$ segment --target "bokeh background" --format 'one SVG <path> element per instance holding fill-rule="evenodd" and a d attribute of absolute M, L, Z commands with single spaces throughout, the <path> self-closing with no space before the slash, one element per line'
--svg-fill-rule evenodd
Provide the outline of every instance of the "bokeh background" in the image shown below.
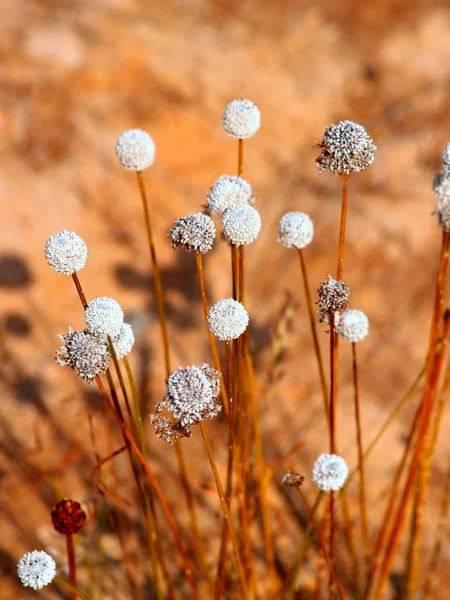
<path fill-rule="evenodd" d="M 137 127 L 150 132 L 157 146 L 156 163 L 145 173 L 165 287 L 174 365 L 183 366 L 209 360 L 193 257 L 171 249 L 166 235 L 176 218 L 201 210 L 209 187 L 220 174 L 236 172 L 237 147 L 220 126 L 224 105 L 238 96 L 252 99 L 262 111 L 262 128 L 245 146 L 244 176 L 252 183 L 264 225 L 259 239 L 248 251 L 248 297 L 268 459 L 278 480 L 288 466 L 307 474 L 318 452 L 326 451 L 327 438 L 297 256 L 276 242 L 278 219 L 290 209 L 310 213 L 315 225 L 315 239 L 306 252 L 312 288 L 335 270 L 340 204 L 340 180 L 327 173 L 319 175 L 313 158 L 326 126 L 348 118 L 364 125 L 378 146 L 375 163 L 365 172 L 350 177 L 350 202 L 344 280 L 351 288 L 351 306 L 365 311 L 371 320 L 371 336 L 359 347 L 365 440 L 370 439 L 423 365 L 441 234 L 433 213 L 436 201 L 430 186 L 444 147 L 450 140 L 450 8 L 447 1 L 379 0 L 371 3 L 279 0 L 275 3 L 252 0 L 140 0 L 2 0 L 0 7 L 0 195 L 1 217 L 0 256 L 0 597 L 6 600 L 32 598 L 16 581 L 15 562 L 27 549 L 51 548 L 62 566 L 65 556 L 49 523 L 49 510 L 62 495 L 79 500 L 94 514 L 96 497 L 89 478 L 95 463 L 94 449 L 104 457 L 119 443 L 95 389 L 79 383 L 74 374 L 57 366 L 53 359 L 60 333 L 83 327 L 83 315 L 71 280 L 50 270 L 42 254 L 47 237 L 63 228 L 76 231 L 89 245 L 88 265 L 80 274 L 88 299 L 109 294 L 120 302 L 138 340 L 132 358 L 147 415 L 164 390 L 164 371 L 141 207 L 135 175 L 122 169 L 115 157 L 115 140 L 125 130 Z M 414 396 L 368 462 L 370 514 L 374 532 L 418 397 Z M 271 494 L 278 550 L 283 560 L 291 560 L 300 536 L 298 499 L 274 485 Z M 114 536 L 90 524 L 78 552 L 117 564 L 107 575 L 116 590 L 104 598 L 130 598 Z M 444 475 L 447 469 L 450 421 L 445 417 L 432 477 L 432 492 L 426 514 L 423 561 L 425 568 L 435 535 Z M 352 405 L 350 350 L 342 347 L 338 432 L 342 452 L 352 467 L 356 461 Z M 202 523 L 213 530 L 217 504 L 198 435 L 186 447 L 197 493 L 202 500 Z M 205 262 L 211 301 L 230 296 L 228 249 L 220 239 Z M 170 449 L 148 432 L 157 471 L 176 507 L 179 492 Z M 450 558 L 450 548 L 446 540 L 432 598 L 446 598 L 445 580 Z M 221 422 L 211 426 L 218 456 L 224 456 Z M 125 459 L 118 458 L 115 477 L 125 501 L 128 493 L 120 487 Z M 325 353 L 328 339 L 323 328 L 320 339 Z M 405 562 L 401 555 L 395 566 L 400 574 Z M 41 597 L 64 597 L 53 589 Z M 144 578 L 135 559 L 137 582 Z M 137 552 L 130 535 L 128 554 Z M 387 597 L 396 597 L 395 579 Z"/>

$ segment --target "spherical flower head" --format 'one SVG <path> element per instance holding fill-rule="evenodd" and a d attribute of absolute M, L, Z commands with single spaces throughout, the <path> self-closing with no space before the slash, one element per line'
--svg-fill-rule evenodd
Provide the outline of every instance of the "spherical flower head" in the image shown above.
<path fill-rule="evenodd" d="M 340 316 L 339 327 L 339 331 L 343 338 L 351 342 L 358 342 L 363 340 L 367 335 L 369 331 L 369 321 L 366 315 L 361 311 L 353 309 L 347 309 Z"/>
<path fill-rule="evenodd" d="M 447 177 L 444 172 L 439 172 L 434 176 L 432 187 L 434 192 L 438 199 L 442 203 L 446 203 L 450 202 L 450 177 Z"/>
<path fill-rule="evenodd" d="M 443 152 L 442 159 L 442 169 L 444 173 L 447 177 L 450 177 L 450 144 L 448 144 L 444 150 Z"/>
<path fill-rule="evenodd" d="M 249 316 L 244 306 L 233 299 L 225 299 L 219 301 L 210 308 L 207 318 L 209 330 L 222 341 L 228 341 L 239 338 L 243 334 L 247 327 L 249 322 Z"/>
<path fill-rule="evenodd" d="M 246 139 L 251 137 L 256 133 L 260 126 L 261 117 L 260 112 L 256 105 L 248 99 L 236 99 L 229 103 L 226 107 L 222 118 L 222 122 L 226 133 L 232 137 L 240 139 Z"/>
<path fill-rule="evenodd" d="M 324 282 L 319 283 L 318 289 L 319 301 L 318 300 L 319 308 L 318 313 L 320 316 L 320 322 L 330 322 L 331 315 L 338 313 L 344 310 L 348 307 L 348 301 L 350 293 L 350 289 L 345 285 L 343 281 L 336 280 L 329 275 Z"/>
<path fill-rule="evenodd" d="M 55 562 L 51 556 L 45 552 L 35 550 L 25 554 L 19 561 L 17 567 L 18 575 L 24 587 L 30 587 L 36 590 L 39 590 L 51 583 L 56 574 L 56 566 Z"/>
<path fill-rule="evenodd" d="M 110 358 L 108 344 L 105 338 L 98 337 L 87 330 L 81 332 L 77 332 L 69 328 L 68 334 L 59 336 L 65 343 L 56 353 L 56 361 L 61 366 L 67 366 L 76 371 L 81 378 L 88 383 L 92 383 L 96 376 L 106 372 Z"/>
<path fill-rule="evenodd" d="M 71 275 L 84 267 L 86 263 L 87 255 L 87 247 L 84 241 L 76 233 L 67 230 L 63 230 L 51 236 L 47 242 L 45 248 L 45 257 L 47 262 L 56 272 L 67 275 Z"/>
<path fill-rule="evenodd" d="M 59 533 L 66 535 L 76 534 L 82 527 L 86 519 L 86 514 L 79 503 L 70 499 L 64 499 L 57 503 L 52 510 L 51 514 L 51 518 L 54 529 Z"/>
<path fill-rule="evenodd" d="M 302 486 L 305 480 L 304 476 L 298 473 L 288 471 L 284 476 L 282 479 L 281 483 L 286 486 L 289 487 L 294 487 L 298 488 Z"/>
<path fill-rule="evenodd" d="M 113 346 L 118 360 L 121 360 L 130 353 L 133 346 L 135 342 L 135 339 L 132 327 L 129 324 L 125 323 L 122 326 L 118 335 L 112 338 Z"/>
<path fill-rule="evenodd" d="M 354 171 L 358 172 L 362 171 L 372 163 L 374 159 L 374 153 L 376 147 L 364 127 L 356 123 L 347 120 L 331 126 L 325 130 L 324 136 L 319 146 L 322 150 L 321 154 L 316 158 L 316 163 L 321 171 L 329 169 L 333 175 L 341 175 L 344 173 L 348 174 Z"/>
<path fill-rule="evenodd" d="M 240 204 L 231 207 L 225 211 L 222 221 L 223 229 L 223 233 L 230 242 L 237 245 L 242 245 L 249 244 L 256 240 L 260 232 L 261 226 L 261 219 L 257 210 L 249 205 Z"/>
<path fill-rule="evenodd" d="M 349 470 L 347 465 L 343 458 L 335 454 L 322 454 L 317 459 L 313 467 L 312 476 L 314 481 L 318 486 L 321 491 L 338 491 L 344 484 L 348 475 Z"/>
<path fill-rule="evenodd" d="M 217 400 L 220 393 L 220 373 L 205 364 L 199 367 L 193 365 L 185 368 L 180 368 L 169 376 L 167 383 L 167 394 L 165 400 L 168 409 L 179 422 L 182 427 L 198 423 L 207 418 L 211 418 L 217 414 L 221 408 Z"/>
<path fill-rule="evenodd" d="M 254 198 L 252 189 L 249 183 L 240 177 L 223 175 L 214 182 L 210 189 L 207 201 L 207 207 L 209 211 L 214 212 L 222 216 L 227 209 L 234 205 L 252 203 Z"/>
<path fill-rule="evenodd" d="M 182 247 L 191 252 L 198 252 L 205 254 L 211 250 L 216 234 L 216 229 L 213 220 L 209 216 L 202 213 L 198 213 L 188 215 L 180 219 L 176 220 L 174 227 L 170 231 L 168 235 L 170 239 L 173 248 Z"/>
<path fill-rule="evenodd" d="M 149 134 L 139 129 L 133 129 L 125 132 L 119 137 L 116 146 L 116 154 L 119 161 L 124 168 L 128 170 L 141 171 L 153 164 L 155 156 L 155 145 Z"/>
<path fill-rule="evenodd" d="M 89 331 L 95 335 L 116 337 L 120 333 L 123 323 L 123 312 L 119 305 L 114 299 L 107 297 L 101 297 L 91 301 L 88 305 L 85 311 L 85 321 Z"/>
<path fill-rule="evenodd" d="M 313 226 L 313 222 L 307 214 L 300 212 L 287 212 L 281 219 L 279 225 L 279 234 L 278 241 L 283 243 L 287 247 L 301 249 L 307 246 L 312 241 L 314 231 Z"/>

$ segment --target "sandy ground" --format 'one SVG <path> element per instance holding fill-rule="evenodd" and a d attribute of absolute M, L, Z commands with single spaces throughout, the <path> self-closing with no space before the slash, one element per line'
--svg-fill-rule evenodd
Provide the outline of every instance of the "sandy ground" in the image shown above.
<path fill-rule="evenodd" d="M 119 300 L 135 330 L 137 341 L 131 360 L 138 378 L 146 415 L 164 391 L 164 373 L 140 202 L 134 174 L 122 170 L 115 157 L 115 140 L 124 130 L 136 127 L 149 131 L 157 144 L 157 161 L 146 173 L 169 315 L 174 364 L 182 366 L 209 360 L 193 257 L 172 251 L 166 235 L 175 218 L 202 209 L 207 189 L 220 174 L 236 172 L 236 145 L 220 128 L 224 105 L 235 97 L 249 97 L 263 113 L 261 131 L 245 145 L 245 177 L 252 183 L 263 222 L 261 237 L 247 252 L 248 298 L 263 408 L 266 452 L 279 478 L 287 466 L 308 473 L 318 452 L 326 450 L 327 441 L 297 256 L 276 242 L 278 220 L 288 209 L 308 212 L 315 224 L 315 239 L 306 252 L 312 288 L 335 269 L 341 181 L 329 174 L 318 175 L 314 146 L 329 124 L 347 118 L 365 125 L 378 147 L 372 168 L 350 178 L 350 202 L 344 280 L 351 288 L 351 306 L 366 311 L 371 323 L 371 335 L 359 348 L 365 438 L 368 442 L 423 365 L 441 234 L 432 213 L 437 203 L 430 186 L 444 147 L 450 140 L 450 10 L 447 2 L 399 1 L 329 3 L 325 2 L 188 1 L 78 0 L 3 0 L 0 4 L 0 204 L 2 208 L 0 247 L 0 386 L 0 477 L 0 598 L 7 600 L 31 598 L 16 581 L 15 561 L 33 547 L 53 549 L 60 564 L 64 564 L 63 549 L 49 525 L 48 513 L 56 498 L 67 496 L 80 500 L 93 512 L 96 499 L 89 478 L 95 462 L 88 417 L 92 419 L 98 453 L 103 457 L 120 443 L 98 395 L 52 361 L 60 333 L 83 327 L 83 315 L 71 280 L 49 270 L 42 252 L 48 236 L 64 228 L 76 231 L 89 245 L 89 261 L 80 276 L 88 298 L 109 295 Z M 391 480 L 417 400 L 414 395 L 367 463 L 371 528 L 375 532 L 384 505 L 380 498 Z M 105 587 L 117 586 L 112 598 L 128 598 L 119 548 L 91 522 L 80 542 L 79 554 L 116 565 Z M 433 468 L 432 489 L 426 514 L 423 559 L 424 572 L 434 540 L 448 458 L 449 417 L 445 417 Z M 218 507 L 198 434 L 186 444 L 189 467 L 202 505 L 202 525 L 212 532 Z M 356 460 L 352 404 L 350 348 L 342 351 L 338 431 L 341 452 L 352 467 Z M 271 495 L 280 557 L 291 561 L 301 531 L 293 535 L 288 502 L 275 487 Z M 230 295 L 227 246 L 220 240 L 205 262 L 211 301 Z M 149 432 L 156 468 L 179 515 L 173 453 Z M 435 576 L 434 598 L 444 598 L 450 548 L 444 540 L 441 566 Z M 281 338 L 285 351 L 274 383 L 267 385 L 276 340 Z M 210 426 L 219 457 L 224 457 L 222 425 Z M 122 477 L 125 460 L 117 460 L 116 482 L 122 496 L 129 496 Z M 305 444 L 287 458 L 282 458 L 299 440 Z M 136 528 L 133 509 L 128 510 L 129 528 Z M 289 318 L 279 320 L 287 297 Z M 405 559 L 400 555 L 395 567 L 400 575 Z M 301 503 L 291 495 L 292 507 L 298 512 Z M 41 597 L 63 597 L 53 592 L 43 592 Z M 324 353 L 329 338 L 321 331 Z M 128 553 L 136 555 L 131 535 Z"/>

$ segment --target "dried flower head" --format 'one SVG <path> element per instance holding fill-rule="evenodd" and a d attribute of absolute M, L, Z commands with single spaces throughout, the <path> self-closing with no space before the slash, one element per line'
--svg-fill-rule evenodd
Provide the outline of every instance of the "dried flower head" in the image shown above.
<path fill-rule="evenodd" d="M 225 299 L 219 301 L 210 308 L 207 318 L 209 328 L 214 335 L 223 341 L 228 341 L 239 338 L 243 334 L 247 327 L 249 322 L 249 316 L 244 306 L 233 299 Z"/>
<path fill-rule="evenodd" d="M 54 529 L 59 533 L 66 535 L 76 534 L 82 527 L 86 519 L 86 514 L 79 503 L 70 499 L 63 499 L 54 506 L 51 513 L 51 518 Z"/>
<path fill-rule="evenodd" d="M 89 303 L 85 311 L 85 321 L 89 331 L 94 334 L 114 337 L 119 335 L 123 324 L 123 312 L 119 305 L 114 299 L 107 297 L 101 297 L 93 300 Z"/>
<path fill-rule="evenodd" d="M 442 203 L 446 203 L 450 202 L 450 177 L 447 177 L 444 172 L 439 172 L 434 176 L 432 187 L 434 192 L 438 199 Z"/>
<path fill-rule="evenodd" d="M 166 417 L 159 414 L 161 412 L 168 406 L 164 401 L 156 404 L 154 413 L 150 415 L 150 421 L 158 438 L 162 439 L 172 445 L 177 441 L 183 438 L 189 438 L 192 434 L 192 428 L 188 425 L 184 426 L 183 427 L 179 421 L 173 422 Z"/>
<path fill-rule="evenodd" d="M 439 202 L 437 207 L 435 211 L 434 211 L 438 218 L 439 225 L 441 226 L 444 231 L 449 232 L 450 230 L 450 202 L 446 201 L 447 202 Z"/>
<path fill-rule="evenodd" d="M 231 207 L 225 211 L 222 221 L 223 229 L 223 233 L 230 242 L 237 245 L 249 244 L 256 240 L 259 234 L 261 227 L 261 221 L 260 216 L 257 210 L 251 206 L 244 204 L 240 204 Z"/>
<path fill-rule="evenodd" d="M 288 471 L 284 476 L 282 479 L 281 483 L 286 486 L 289 487 L 301 487 L 305 481 L 305 477 L 302 475 L 298 473 L 294 473 L 290 471 Z"/>
<path fill-rule="evenodd" d="M 325 130 L 324 136 L 319 146 L 322 150 L 320 154 L 316 159 L 316 163 L 321 171 L 328 169 L 336 176 L 345 173 L 349 174 L 354 171 L 362 171 L 372 163 L 374 159 L 374 153 L 376 147 L 364 127 L 351 121 L 346 120 L 331 126 Z"/>
<path fill-rule="evenodd" d="M 87 247 L 84 241 L 76 233 L 67 230 L 63 230 L 51 236 L 47 242 L 45 248 L 45 257 L 47 262 L 56 272 L 67 275 L 71 275 L 84 267 L 86 263 L 87 255 Z"/>
<path fill-rule="evenodd" d="M 214 183 L 211 187 L 208 195 L 207 204 L 208 211 L 218 213 L 221 217 L 227 209 L 234 205 L 252 203 L 254 199 L 252 188 L 248 182 L 241 178 L 236 176 L 222 175 Z"/>
<path fill-rule="evenodd" d="M 442 159 L 442 169 L 444 173 L 447 177 L 450 177 L 450 144 L 448 144 L 444 150 L 443 152 Z"/>
<path fill-rule="evenodd" d="M 236 99 L 229 103 L 226 107 L 222 118 L 222 122 L 226 133 L 232 137 L 240 139 L 245 139 L 251 137 L 256 133 L 260 126 L 261 117 L 260 112 L 256 105 L 248 99 Z"/>
<path fill-rule="evenodd" d="M 213 220 L 207 215 L 200 213 L 188 215 L 180 219 L 176 220 L 174 227 L 170 231 L 168 235 L 170 239 L 173 248 L 182 247 L 189 251 L 204 253 L 211 251 L 216 234 L 216 229 Z"/>
<path fill-rule="evenodd" d="M 329 274 L 327 278 L 324 282 L 319 283 L 318 290 L 319 299 L 318 303 L 319 307 L 318 313 L 320 316 L 320 322 L 324 321 L 329 323 L 331 319 L 331 315 L 340 312 L 348 307 L 348 301 L 350 293 L 350 289 L 345 285 L 343 281 L 336 280 Z"/>
<path fill-rule="evenodd" d="M 25 554 L 19 561 L 17 567 L 18 575 L 22 583 L 26 587 L 30 587 L 36 590 L 39 590 L 51 583 L 56 574 L 56 564 L 52 557 L 44 551 L 34 550 Z"/>
<path fill-rule="evenodd" d="M 348 475 L 349 470 L 347 465 L 343 458 L 334 454 L 323 454 L 318 457 L 313 467 L 312 476 L 314 481 L 322 491 L 338 491 L 344 484 Z"/>
<path fill-rule="evenodd" d="M 369 321 L 365 313 L 359 310 L 349 309 L 343 312 L 340 316 L 339 327 L 339 331 L 343 338 L 351 342 L 358 342 L 363 340 L 367 335 L 369 331 Z"/>
<path fill-rule="evenodd" d="M 279 234 L 278 241 L 283 243 L 287 247 L 301 249 L 307 246 L 312 241 L 314 231 L 313 226 L 313 222 L 307 214 L 300 212 L 287 212 L 281 219 L 279 225 Z"/>
<path fill-rule="evenodd" d="M 56 362 L 61 366 L 67 366 L 76 371 L 80 377 L 88 383 L 91 383 L 97 375 L 107 371 L 110 356 L 106 339 L 98 337 L 86 330 L 82 332 L 77 332 L 69 328 L 68 334 L 58 336 L 64 341 L 64 345 L 56 352 Z"/>
<path fill-rule="evenodd" d="M 179 422 L 183 426 L 199 423 L 206 418 L 213 418 L 222 409 L 217 399 L 220 393 L 220 373 L 205 364 L 199 367 L 193 366 L 178 369 L 170 375 L 167 381 L 167 394 L 165 398 L 168 409 Z"/>
<path fill-rule="evenodd" d="M 141 171 L 153 164 L 155 155 L 155 145 L 149 134 L 139 129 L 133 129 L 125 132 L 119 137 L 116 146 L 116 154 L 119 161 L 125 169 L 130 170 Z"/>
<path fill-rule="evenodd" d="M 124 323 L 121 328 L 119 334 L 112 339 L 113 344 L 116 355 L 118 360 L 122 360 L 126 356 L 129 354 L 135 342 L 134 332 L 130 324 Z"/>

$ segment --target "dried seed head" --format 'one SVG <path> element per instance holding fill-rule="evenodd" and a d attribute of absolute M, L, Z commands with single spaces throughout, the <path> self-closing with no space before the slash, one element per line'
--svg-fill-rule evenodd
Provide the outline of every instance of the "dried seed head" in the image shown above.
<path fill-rule="evenodd" d="M 256 105 L 248 99 L 236 99 L 229 103 L 226 107 L 222 118 L 222 122 L 226 133 L 232 137 L 240 139 L 245 139 L 251 137 L 256 133 L 260 126 L 261 117 L 260 112 Z"/>
<path fill-rule="evenodd" d="M 220 393 L 220 373 L 205 364 L 200 367 L 192 366 L 178 369 L 170 375 L 167 381 L 167 394 L 165 398 L 168 409 L 183 427 L 198 423 L 207 418 L 213 418 L 222 409 L 217 399 Z"/>
<path fill-rule="evenodd" d="M 187 438 L 191 436 L 192 430 L 189 425 L 184 426 L 178 421 L 174 423 L 167 418 L 157 413 L 163 410 L 162 403 L 157 403 L 155 407 L 155 412 L 150 417 L 150 421 L 158 438 L 162 439 L 172 445 L 177 441 L 183 438 Z"/>
<path fill-rule="evenodd" d="M 249 322 L 249 316 L 244 306 L 233 299 L 225 299 L 219 301 L 210 308 L 207 318 L 209 328 L 214 335 L 223 341 L 228 341 L 239 338 L 243 334 L 247 327 Z"/>
<path fill-rule="evenodd" d="M 447 177 L 444 172 L 439 172 L 434 177 L 432 186 L 433 190 L 439 201 L 445 203 L 450 201 L 450 177 Z"/>
<path fill-rule="evenodd" d="M 59 533 L 66 535 L 75 534 L 80 530 L 84 523 L 86 518 L 86 514 L 83 510 L 78 502 L 68 499 L 64 499 L 56 504 L 52 510 L 51 514 L 51 518 L 54 529 Z"/>
<path fill-rule="evenodd" d="M 24 587 L 30 587 L 36 590 L 39 590 L 51 583 L 56 574 L 56 564 L 52 557 L 44 551 L 34 550 L 25 554 L 19 561 L 17 567 L 18 575 Z"/>
<path fill-rule="evenodd" d="M 118 360 L 122 360 L 126 356 L 129 354 L 135 342 L 134 332 L 130 324 L 124 323 L 121 328 L 119 334 L 112 339 L 113 344 L 116 355 Z"/>
<path fill-rule="evenodd" d="M 343 281 L 336 280 L 329 275 L 324 282 L 319 283 L 318 290 L 319 299 L 318 303 L 319 307 L 318 313 L 320 316 L 320 322 L 330 322 L 331 316 L 334 313 L 338 313 L 344 310 L 348 307 L 348 300 L 350 293 L 350 289 L 345 285 Z M 335 326 L 337 324 L 335 318 Z"/>
<path fill-rule="evenodd" d="M 92 382 L 98 374 L 104 373 L 107 370 L 110 356 L 106 339 L 94 335 L 87 330 L 81 332 L 77 332 L 69 328 L 68 334 L 58 336 L 66 343 L 56 352 L 56 362 L 61 366 L 67 366 L 76 371 L 80 377 L 88 383 Z"/>
<path fill-rule="evenodd" d="M 207 203 L 207 207 L 210 212 L 215 212 L 222 216 L 227 209 L 234 205 L 241 204 L 246 204 L 253 203 L 254 199 L 252 188 L 248 182 L 241 178 L 236 176 L 222 175 L 214 183 L 211 187 L 208 196 Z"/>
<path fill-rule="evenodd" d="M 85 321 L 89 331 L 95 335 L 116 337 L 120 333 L 123 323 L 123 312 L 119 305 L 114 299 L 107 297 L 101 297 L 93 300 L 89 303 L 85 311 Z"/>
<path fill-rule="evenodd" d="M 361 311 L 353 309 L 347 309 L 340 316 L 339 327 L 339 331 L 343 338 L 351 342 L 358 342 L 363 340 L 367 335 L 369 331 L 369 321 L 366 315 Z"/>
<path fill-rule="evenodd" d="M 437 215 L 439 224 L 445 232 L 450 232 L 450 202 L 446 201 L 444 202 L 439 202 L 437 207 L 434 213 Z"/>
<path fill-rule="evenodd" d="M 448 144 L 444 150 L 443 152 L 442 159 L 442 169 L 445 175 L 450 178 L 450 144 Z"/>
<path fill-rule="evenodd" d="M 313 467 L 312 476 L 314 481 L 322 491 L 338 491 L 344 484 L 348 475 L 348 467 L 343 458 L 335 454 L 322 454 L 317 459 Z"/>
<path fill-rule="evenodd" d="M 240 204 L 231 207 L 225 211 L 222 221 L 223 228 L 223 232 L 227 239 L 232 243 L 238 245 L 250 244 L 257 239 L 261 228 L 261 220 L 258 211 L 254 208 L 245 204 Z"/>
<path fill-rule="evenodd" d="M 323 150 L 316 159 L 316 163 L 321 171 L 328 169 L 336 176 L 355 171 L 362 171 L 372 163 L 374 159 L 374 153 L 376 147 L 364 127 L 351 121 L 346 120 L 331 126 L 325 130 L 324 136 L 320 144 L 317 145 Z"/>
<path fill-rule="evenodd" d="M 211 250 L 216 234 L 216 229 L 213 220 L 207 215 L 200 213 L 188 215 L 180 219 L 176 220 L 174 227 L 170 231 L 168 235 L 170 239 L 173 248 L 182 247 L 189 251 L 198 252 L 205 254 Z"/>
<path fill-rule="evenodd" d="M 289 487 L 301 487 L 305 481 L 305 477 L 302 475 L 298 473 L 294 473 L 290 471 L 288 471 L 284 476 L 281 483 L 286 486 Z"/>
<path fill-rule="evenodd" d="M 119 137 L 116 146 L 116 154 L 119 161 L 125 169 L 130 170 L 141 171 L 153 164 L 155 155 L 155 145 L 150 135 L 143 131 L 138 129 L 133 129 L 125 132 Z"/>
<path fill-rule="evenodd" d="M 314 232 L 313 227 L 313 222 L 307 214 L 300 212 L 287 212 L 281 219 L 279 225 L 279 234 L 278 241 L 283 243 L 287 247 L 301 249 L 307 246 L 312 241 Z"/>
<path fill-rule="evenodd" d="M 67 230 L 63 230 L 51 236 L 47 242 L 45 248 L 45 257 L 47 262 L 56 272 L 67 275 L 71 275 L 84 267 L 86 263 L 87 255 L 87 247 L 84 241 L 75 233 Z"/>

